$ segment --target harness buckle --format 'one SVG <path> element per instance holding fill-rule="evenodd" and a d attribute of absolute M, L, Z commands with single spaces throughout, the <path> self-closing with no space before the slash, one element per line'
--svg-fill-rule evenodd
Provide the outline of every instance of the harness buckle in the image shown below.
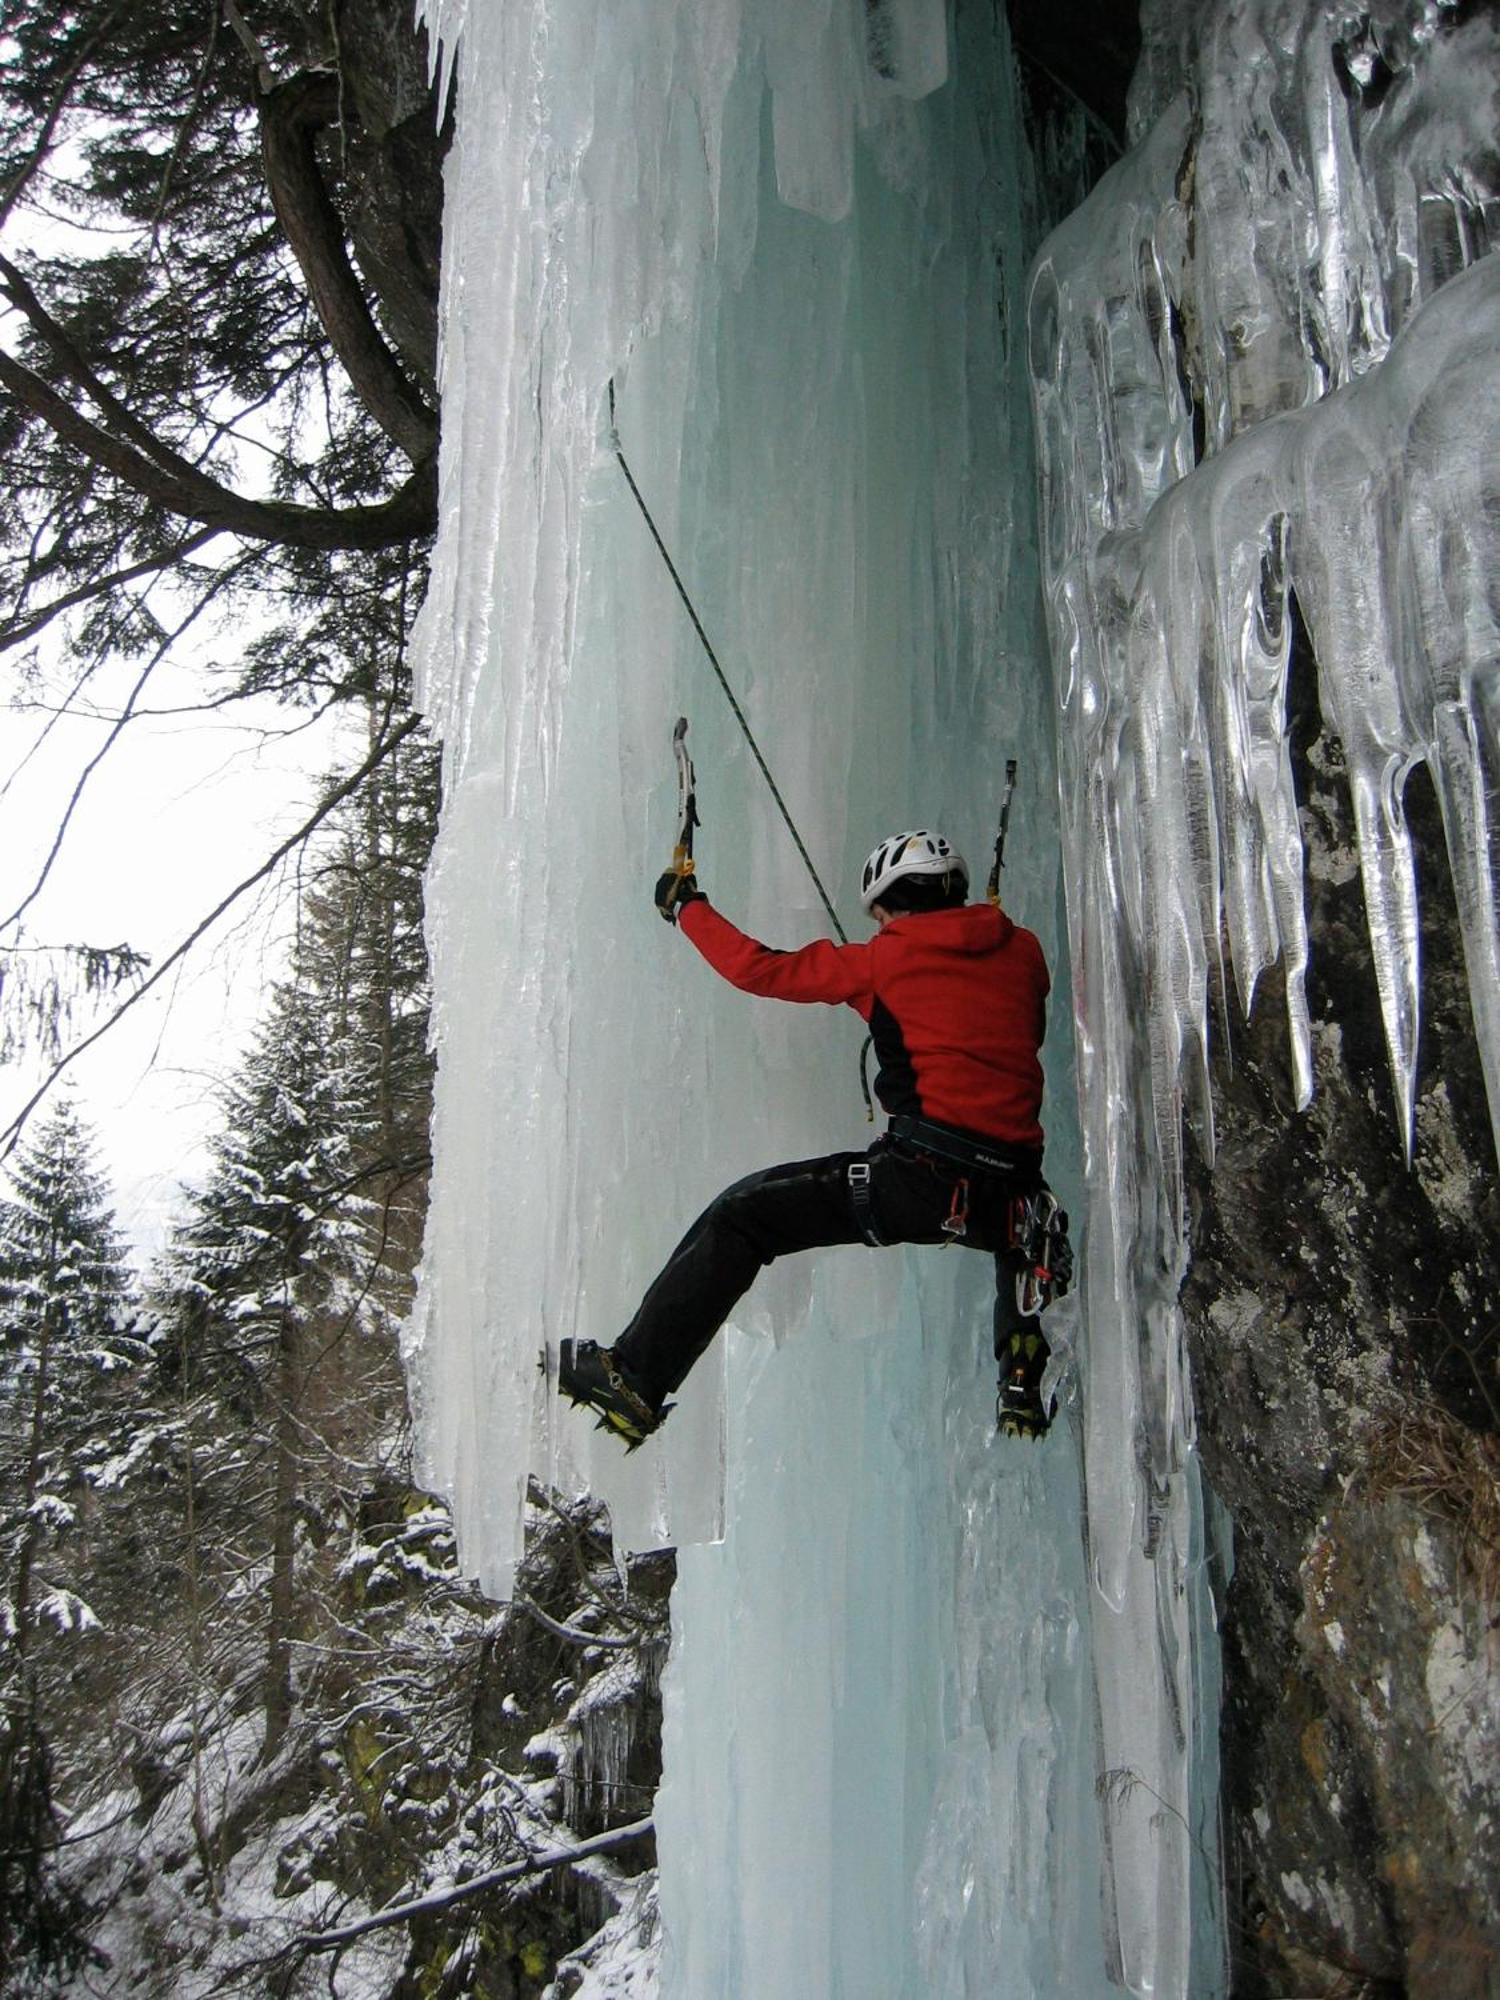
<path fill-rule="evenodd" d="M 871 1247 L 885 1247 L 887 1241 L 880 1233 L 874 1217 L 872 1169 L 868 1159 L 853 1160 L 847 1166 L 846 1175 L 854 1221 L 864 1242 Z"/>

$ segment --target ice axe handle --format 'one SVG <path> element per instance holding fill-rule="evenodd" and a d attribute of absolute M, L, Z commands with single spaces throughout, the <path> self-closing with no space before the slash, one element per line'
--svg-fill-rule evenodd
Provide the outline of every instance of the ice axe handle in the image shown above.
<path fill-rule="evenodd" d="M 993 860 L 987 888 L 987 900 L 994 905 L 998 905 L 1000 875 L 1004 865 L 1004 850 L 1012 799 L 1017 773 L 1017 760 L 1008 758 L 1005 769 L 1005 783 Z"/>

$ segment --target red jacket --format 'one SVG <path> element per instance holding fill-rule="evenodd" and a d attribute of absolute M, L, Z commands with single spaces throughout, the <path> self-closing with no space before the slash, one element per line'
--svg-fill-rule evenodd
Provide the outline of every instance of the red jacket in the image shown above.
<path fill-rule="evenodd" d="M 683 906 L 679 925 L 714 970 L 743 991 L 783 1000 L 851 1005 L 869 1024 L 879 1065 L 875 1091 L 887 1112 L 921 1116 L 1018 1146 L 1040 1147 L 1044 1140 L 1039 1118 L 1044 1083 L 1040 1061 L 1049 979 L 1039 940 L 989 903 L 899 916 L 866 943 L 839 945 L 823 940 L 792 951 L 774 951 L 739 930 L 704 898 Z"/>

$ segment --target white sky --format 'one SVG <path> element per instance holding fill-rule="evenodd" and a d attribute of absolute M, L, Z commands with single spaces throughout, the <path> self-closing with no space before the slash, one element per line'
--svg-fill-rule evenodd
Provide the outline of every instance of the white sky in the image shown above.
<path fill-rule="evenodd" d="M 158 964 L 235 883 L 252 872 L 307 813 L 339 751 L 335 726 L 325 721 L 289 740 L 265 740 L 261 729 L 284 730 L 299 719 L 267 702 L 256 711 L 134 720 L 92 778 L 45 890 L 24 918 L 26 940 L 35 943 L 131 944 Z M 251 893 L 195 947 L 189 959 L 70 1069 L 82 1111 L 98 1132 L 102 1163 L 112 1183 L 119 1226 L 144 1259 L 156 1247 L 179 1204 L 178 1189 L 203 1169 L 202 1146 L 215 1117 L 214 1087 L 230 1073 L 280 969 L 290 909 L 286 881 Z M 78 775 L 108 732 L 102 723 L 70 717 L 56 723 L 41 750 L 16 774 L 48 721 L 45 714 L 0 707 L 0 920 L 9 915 L 30 887 Z M 42 1069 L 34 1063 L 0 1065 L 0 1124 L 7 1124 L 35 1088 Z M 152 680 L 148 705 L 161 709 L 201 698 L 186 670 L 164 668 Z M 134 669 L 89 689 L 90 704 L 123 699 Z M 97 1021 L 80 1015 L 64 1046 L 83 1037 Z"/>
<path fill-rule="evenodd" d="M 286 741 L 282 733 L 306 718 L 268 702 L 209 715 L 133 721 L 92 780 L 45 889 L 17 931 L 4 922 L 30 888 L 79 774 L 107 735 L 107 725 L 73 717 L 55 724 L 40 754 L 27 758 L 49 718 L 9 706 L 15 692 L 10 661 L 0 655 L 0 944 L 128 943 L 157 963 L 312 810 L 323 774 L 341 763 L 336 725 L 326 721 Z M 121 1229 L 146 1261 L 180 1206 L 177 1189 L 202 1169 L 217 1083 L 231 1072 L 281 966 L 291 884 L 285 879 L 250 893 L 196 946 L 187 960 L 69 1070 L 82 1112 L 97 1131 Z M 92 241 L 53 204 L 43 214 L 17 210 L 7 220 L 7 242 L 86 254 Z M 162 710 L 203 699 L 187 639 L 176 657 L 154 673 L 142 706 Z M 38 1085 L 47 1064 L 0 1064 L 0 1128 L 7 1126 Z M 84 699 L 91 709 L 119 708 L 137 676 L 140 663 L 127 663 L 91 682 Z M 245 632 L 210 633 L 207 619 L 197 629 L 219 658 L 239 656 Z M 72 140 L 64 137 L 48 159 L 50 175 L 67 180 Z M 72 677 L 58 664 L 38 700 L 54 699 Z M 80 1014 L 64 1049 L 104 1018 Z M 237 426 L 248 449 L 254 418 Z"/>

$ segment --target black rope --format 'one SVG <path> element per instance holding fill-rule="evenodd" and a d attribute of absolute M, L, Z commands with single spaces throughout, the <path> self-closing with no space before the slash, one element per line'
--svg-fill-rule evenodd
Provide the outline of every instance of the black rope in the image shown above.
<path fill-rule="evenodd" d="M 687 612 L 696 633 L 779 810 L 799 854 L 808 871 L 839 940 L 846 944 L 850 942 L 740 705 L 732 689 L 685 586 L 630 469 L 621 444 L 616 422 L 614 381 L 610 381 L 608 391 L 611 445 L 633 496 Z"/>

